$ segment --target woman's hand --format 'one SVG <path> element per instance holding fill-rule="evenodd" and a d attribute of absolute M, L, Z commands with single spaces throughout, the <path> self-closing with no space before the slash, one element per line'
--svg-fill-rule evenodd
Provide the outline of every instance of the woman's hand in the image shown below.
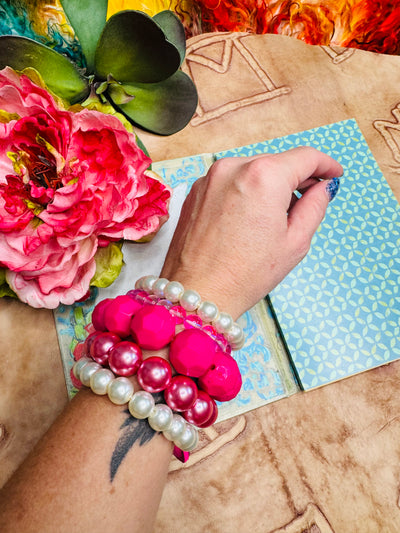
<path fill-rule="evenodd" d="M 326 181 L 343 173 L 341 165 L 327 155 L 309 147 L 299 147 L 284 153 L 265 155 L 249 158 L 230 158 L 217 161 L 210 169 L 207 175 L 196 182 L 186 200 L 162 272 L 162 276 L 183 283 L 185 287 L 197 290 L 203 298 L 214 301 L 220 309 L 231 313 L 235 319 L 272 290 L 307 253 L 313 235 L 323 218 L 336 183 L 331 181 L 328 187 Z M 303 194 L 299 200 L 293 192 L 298 191 Z"/>

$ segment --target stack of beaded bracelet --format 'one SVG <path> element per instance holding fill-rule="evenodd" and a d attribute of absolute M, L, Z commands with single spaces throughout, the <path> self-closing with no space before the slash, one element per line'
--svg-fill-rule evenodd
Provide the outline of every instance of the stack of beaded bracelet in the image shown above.
<path fill-rule="evenodd" d="M 182 317 L 198 326 L 203 323 L 210 324 L 203 329 L 212 334 L 217 343 L 222 334 L 233 350 L 238 350 L 244 345 L 244 334 L 240 325 L 234 322 L 231 316 L 227 313 L 219 311 L 217 306 L 213 302 L 207 301 L 202 301 L 198 292 L 193 290 L 185 290 L 182 284 L 176 281 L 170 281 L 165 278 L 158 278 L 152 274 L 141 278 L 135 283 L 136 290 L 144 291 L 148 296 L 135 293 L 139 298 L 142 297 L 145 302 L 163 305 L 172 310 L 173 314 Z M 194 315 L 187 315 L 187 313 L 197 313 Z"/>
<path fill-rule="evenodd" d="M 98 394 L 107 394 L 113 402 L 121 404 L 129 402 L 128 409 L 135 418 L 147 418 L 151 427 L 161 432 L 180 449 L 186 451 L 193 450 L 197 442 L 197 430 L 191 424 L 204 429 L 214 423 L 218 415 L 216 401 L 227 401 L 238 395 L 242 382 L 237 363 L 231 356 L 230 340 L 236 349 L 242 344 L 243 333 L 227 313 L 219 313 L 215 305 L 210 302 L 202 302 L 196 291 L 185 291 L 179 283 L 148 276 L 137 282 L 136 289 L 113 299 L 107 299 L 97 304 L 92 315 L 92 324 L 95 331 L 90 334 L 80 351 L 85 357 L 76 363 L 73 370 L 74 376 Z M 178 375 L 173 376 L 173 369 L 168 361 L 160 357 L 149 357 L 142 360 L 142 349 L 158 350 L 170 345 L 169 359 Z M 149 399 L 149 394 L 163 391 L 167 405 L 154 404 Z M 133 392 L 132 383 L 126 378 L 136 374 L 143 391 Z M 138 401 L 143 407 L 145 399 L 148 410 L 138 411 L 135 407 Z M 196 310 L 198 314 L 186 315 Z M 150 285 L 153 293 L 148 292 Z"/>
<path fill-rule="evenodd" d="M 116 377 L 112 371 L 103 367 L 92 359 L 87 357 L 82 357 L 73 365 L 73 375 L 84 385 L 91 388 L 93 392 L 99 395 L 107 395 L 112 402 L 117 405 L 128 404 L 128 410 L 135 419 L 146 419 L 154 431 L 160 432 L 178 448 L 184 452 L 189 452 L 197 446 L 198 440 L 198 430 L 178 414 L 172 412 L 171 408 L 164 404 L 156 404 L 153 395 L 145 390 L 134 391 L 133 383 L 126 377 Z M 181 453 L 174 453 L 179 458 L 183 457 Z"/>

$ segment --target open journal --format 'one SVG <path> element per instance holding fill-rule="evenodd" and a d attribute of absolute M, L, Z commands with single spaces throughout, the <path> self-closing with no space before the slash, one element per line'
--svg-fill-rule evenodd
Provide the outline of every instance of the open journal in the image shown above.
<path fill-rule="evenodd" d="M 355 120 L 347 120 L 295 134 L 213 154 L 204 154 L 154 163 L 152 168 L 174 189 L 170 219 L 152 241 L 145 244 L 125 243 L 123 250 L 126 264 L 121 275 L 110 288 L 92 291 L 88 301 L 70 306 L 60 306 L 54 313 L 68 389 L 71 395 L 75 393 L 68 374 L 73 363 L 72 350 L 86 336 L 85 325 L 89 322 L 94 305 L 102 299 L 127 292 L 139 276 L 159 273 L 178 219 L 181 206 L 194 181 L 205 174 L 214 161 L 221 158 L 280 152 L 302 145 L 309 145 L 329 154 L 342 164 L 344 173 L 339 191 L 313 239 L 310 251 L 302 262 L 263 300 L 239 319 L 247 339 L 244 348 L 234 353 L 243 377 L 243 388 L 235 399 L 219 406 L 219 421 L 226 419 L 296 392 L 317 387 L 400 358 L 400 207 L 376 162 Z"/>

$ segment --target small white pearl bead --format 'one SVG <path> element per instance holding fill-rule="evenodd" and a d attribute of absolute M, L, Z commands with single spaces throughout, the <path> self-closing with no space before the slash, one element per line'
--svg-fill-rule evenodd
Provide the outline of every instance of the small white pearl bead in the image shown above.
<path fill-rule="evenodd" d="M 202 301 L 197 310 L 197 315 L 201 318 L 203 322 L 208 323 L 212 322 L 214 320 L 218 317 L 219 312 L 218 308 L 213 302 L 207 301 Z"/>
<path fill-rule="evenodd" d="M 148 418 L 148 422 L 150 426 L 156 431 L 161 431 L 168 430 L 171 425 L 173 417 L 173 413 L 171 409 L 167 405 L 163 404 L 156 404 L 152 410 Z"/>
<path fill-rule="evenodd" d="M 165 294 L 164 295 L 164 290 L 166 286 L 169 282 L 170 281 L 165 278 L 158 278 L 154 283 L 152 287 L 152 290 L 153 294 L 160 298 L 164 298 Z"/>
<path fill-rule="evenodd" d="M 142 284 L 144 279 L 145 279 L 145 276 L 141 277 L 135 282 L 135 289 L 143 289 L 143 288 Z"/>
<path fill-rule="evenodd" d="M 150 414 L 155 404 L 153 396 L 149 392 L 143 391 L 138 391 L 133 395 L 128 404 L 128 408 L 132 416 L 137 419 L 143 419 L 147 418 Z"/>
<path fill-rule="evenodd" d="M 147 277 L 146 275 L 141 283 L 143 290 L 144 290 L 149 293 L 153 292 L 152 291 L 152 288 L 154 284 L 157 280 L 158 279 L 156 276 L 152 275 L 148 275 Z"/>
<path fill-rule="evenodd" d="M 185 290 L 180 299 L 180 303 L 185 310 L 188 311 L 194 311 L 197 309 L 201 302 L 201 298 L 198 292 L 193 290 L 188 289 L 190 290 Z"/>
<path fill-rule="evenodd" d="M 102 368 L 98 363 L 94 362 L 89 362 L 83 366 L 80 372 L 80 380 L 85 387 L 90 387 L 90 379 L 93 374 L 98 370 Z"/>
<path fill-rule="evenodd" d="M 184 418 L 178 414 L 174 414 L 171 425 L 168 430 L 164 431 L 163 434 L 168 440 L 173 441 L 177 439 L 182 435 L 186 428 L 186 422 Z"/>
<path fill-rule="evenodd" d="M 174 442 L 175 445 L 184 451 L 189 451 L 193 448 L 196 443 L 197 445 L 198 434 L 197 429 L 191 424 L 186 424 L 186 427 L 182 435 L 177 439 Z"/>
<path fill-rule="evenodd" d="M 229 343 L 237 343 L 241 341 L 244 335 L 243 331 L 240 325 L 234 322 L 230 329 L 226 332 L 225 336 Z"/>
<path fill-rule="evenodd" d="M 72 370 L 75 377 L 79 380 L 80 380 L 80 373 L 83 367 L 84 366 L 89 363 L 94 361 L 92 359 L 85 357 L 83 357 L 74 363 Z"/>
<path fill-rule="evenodd" d="M 171 281 L 165 286 L 164 290 L 164 294 L 165 298 L 166 298 L 172 302 L 177 303 L 180 299 L 184 292 L 184 288 L 182 284 L 179 282 L 175 281 Z"/>
<path fill-rule="evenodd" d="M 195 431 L 194 438 L 191 444 L 189 444 L 186 446 L 184 451 L 192 451 L 197 447 L 199 440 L 199 434 L 197 429 L 195 428 L 194 427 Z"/>
<path fill-rule="evenodd" d="M 231 343 L 231 346 L 232 350 L 236 351 L 239 350 L 244 347 L 245 341 L 245 337 L 243 334 L 243 338 L 239 341 L 234 343 Z"/>
<path fill-rule="evenodd" d="M 213 325 L 217 331 L 219 333 L 223 334 L 227 332 L 232 326 L 233 324 L 233 320 L 230 314 L 224 312 L 220 312 L 219 316 L 214 319 L 213 321 Z"/>
<path fill-rule="evenodd" d="M 112 403 L 118 405 L 122 405 L 128 402 L 131 398 L 133 394 L 134 390 L 133 386 L 131 382 L 128 378 L 124 377 L 119 377 L 110 382 L 107 388 L 107 392 L 108 396 Z"/>
<path fill-rule="evenodd" d="M 101 368 L 91 375 L 90 380 L 90 386 L 92 390 L 95 394 L 102 395 L 107 394 L 107 389 L 109 384 L 115 377 L 112 371 L 105 368 Z"/>

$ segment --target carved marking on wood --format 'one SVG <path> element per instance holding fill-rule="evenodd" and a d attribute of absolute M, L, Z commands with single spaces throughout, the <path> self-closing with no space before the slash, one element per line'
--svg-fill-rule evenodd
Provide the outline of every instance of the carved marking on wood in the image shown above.
<path fill-rule="evenodd" d="M 0 423 L 0 449 L 4 447 L 7 443 L 9 439 L 9 434 L 4 424 Z"/>
<path fill-rule="evenodd" d="M 192 64 L 198 64 L 220 74 L 226 74 L 231 67 L 234 54 L 238 54 L 244 63 L 244 68 L 249 70 L 251 75 L 260 81 L 263 89 L 254 95 L 254 86 L 250 83 L 243 85 L 243 95 L 238 99 L 223 103 L 212 110 L 205 110 L 201 102 L 201 93 L 199 97 L 199 104 L 196 113 L 190 123 L 195 126 L 220 117 L 225 113 L 232 112 L 245 106 L 256 104 L 265 101 L 290 93 L 291 89 L 286 86 L 276 86 L 271 77 L 263 69 L 251 51 L 246 47 L 244 42 L 248 34 L 237 33 L 230 35 L 222 35 L 218 34 L 205 37 L 188 46 L 186 54 L 186 67 L 190 76 L 196 82 Z M 220 61 L 206 55 L 211 46 L 218 46 L 222 47 L 222 55 Z"/>
<path fill-rule="evenodd" d="M 318 507 L 314 503 L 309 503 L 306 508 L 303 514 L 297 517 L 292 521 L 286 525 L 278 529 L 268 532 L 271 533 L 335 533 L 327 519 Z"/>
<path fill-rule="evenodd" d="M 393 122 L 389 120 L 375 120 L 373 123 L 374 128 L 379 132 L 385 141 L 392 154 L 395 161 L 400 164 L 400 103 L 390 111 L 395 119 L 395 121 Z M 391 169 L 395 171 L 395 172 L 400 173 L 400 169 L 399 165 L 397 165 Z"/>
<path fill-rule="evenodd" d="M 348 48 L 346 49 L 329 45 L 330 46 L 320 46 L 325 53 L 331 58 L 334 64 L 338 64 L 348 59 L 355 53 L 355 49 Z"/>
<path fill-rule="evenodd" d="M 213 427 L 207 428 L 201 431 L 201 437 L 199 449 L 191 453 L 189 460 L 183 464 L 176 459 L 172 460 L 169 467 L 169 472 L 184 468 L 189 468 L 200 461 L 210 456 L 215 453 L 226 444 L 233 441 L 236 438 L 243 432 L 246 426 L 246 420 L 244 416 L 240 416 L 232 427 L 227 431 L 220 433 Z"/>

